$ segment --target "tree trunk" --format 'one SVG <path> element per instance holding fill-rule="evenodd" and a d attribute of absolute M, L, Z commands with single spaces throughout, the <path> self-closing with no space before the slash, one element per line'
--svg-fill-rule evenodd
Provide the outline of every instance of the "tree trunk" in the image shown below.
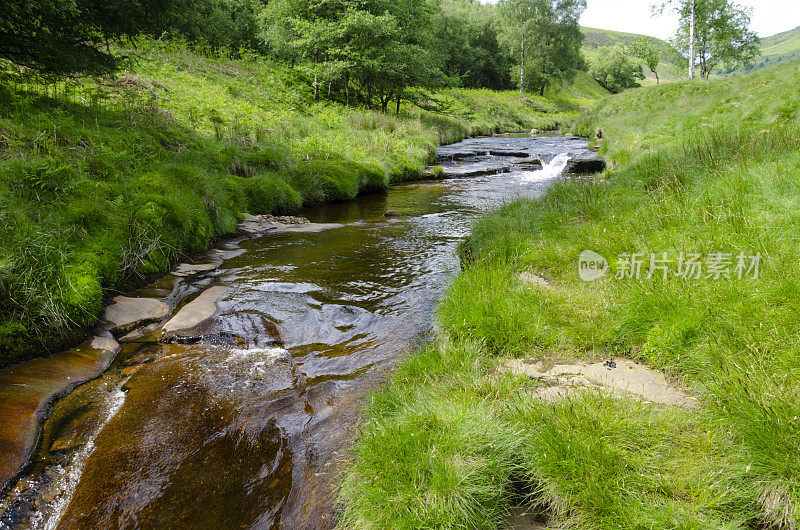
<path fill-rule="evenodd" d="M 689 79 L 694 81 L 695 75 L 695 0 L 691 0 L 691 8 L 690 31 L 689 56 Z"/>
<path fill-rule="evenodd" d="M 545 87 L 544 83 L 540 88 L 540 96 L 544 97 Z"/>
<path fill-rule="evenodd" d="M 523 32 L 521 43 L 520 66 L 520 96 L 524 95 L 524 85 L 525 63 L 525 36 Z"/>
<path fill-rule="evenodd" d="M 657 85 L 661 84 L 660 83 L 660 80 L 658 74 L 656 70 L 653 70 L 653 72 L 655 75 L 657 81 Z"/>
<path fill-rule="evenodd" d="M 400 112 L 401 100 L 401 94 L 399 94 L 397 95 L 396 106 L 396 113 L 399 117 Z"/>

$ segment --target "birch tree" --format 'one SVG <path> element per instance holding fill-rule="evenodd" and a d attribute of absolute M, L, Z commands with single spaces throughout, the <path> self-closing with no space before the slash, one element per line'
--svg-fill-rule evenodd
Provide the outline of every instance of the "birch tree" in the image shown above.
<path fill-rule="evenodd" d="M 580 50 L 583 37 L 578 23 L 580 16 L 586 7 L 586 0 L 501 0 L 498 4 L 506 21 L 506 39 L 519 57 L 520 94 L 524 93 L 526 86 L 532 84 L 527 80 L 534 80 L 531 87 L 543 92 L 546 85 L 555 80 L 568 79 L 578 70 L 585 67 Z"/>
<path fill-rule="evenodd" d="M 702 77 L 707 79 L 716 67 L 721 64 L 730 66 L 751 64 L 759 52 L 758 46 L 759 40 L 757 36 L 750 28 L 750 20 L 751 10 L 743 7 L 730 0 L 671 0 L 653 7 L 659 13 L 671 7 L 678 13 L 680 22 L 673 43 L 680 51 L 689 55 L 690 79 L 694 78 L 695 66 L 699 64 Z"/>

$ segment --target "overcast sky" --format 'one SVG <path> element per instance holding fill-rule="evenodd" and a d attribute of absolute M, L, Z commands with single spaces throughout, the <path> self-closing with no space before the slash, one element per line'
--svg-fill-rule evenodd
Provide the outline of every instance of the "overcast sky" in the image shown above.
<path fill-rule="evenodd" d="M 587 9 L 580 20 L 583 26 L 650 35 L 665 39 L 672 38 L 677 24 L 677 19 L 671 13 L 652 17 L 650 8 L 653 0 L 587 0 Z M 800 26 L 800 0 L 738 0 L 738 4 L 753 7 L 752 27 L 762 38 Z M 496 0 L 481 0 L 490 3 L 496 3 Z"/>

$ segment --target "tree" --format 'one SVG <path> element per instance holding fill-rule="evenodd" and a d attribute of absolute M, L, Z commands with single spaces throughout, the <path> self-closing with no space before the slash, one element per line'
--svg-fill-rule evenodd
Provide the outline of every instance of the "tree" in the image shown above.
<path fill-rule="evenodd" d="M 312 78 L 315 99 L 321 98 L 321 87 L 327 87 L 328 96 L 334 98 L 343 96 L 348 105 L 352 96 L 372 108 L 376 99 L 382 111 L 387 111 L 389 102 L 396 101 L 398 107 L 410 86 L 435 86 L 442 78 L 438 59 L 431 51 L 431 7 L 428 2 L 415 0 L 276 0 L 264 11 L 262 35 L 272 48 L 278 49 L 300 63 L 300 69 L 309 73 Z"/>
<path fill-rule="evenodd" d="M 99 74 L 113 70 L 118 62 L 111 54 L 101 51 L 102 37 L 92 26 L 83 23 L 84 11 L 79 3 L 68 0 L 3 0 L 0 4 L 0 57 L 17 65 L 48 75 Z"/>
<path fill-rule="evenodd" d="M 0 58 L 26 69 L 48 76 L 98 75 L 111 72 L 119 66 L 121 60 L 110 51 L 110 41 L 126 36 L 133 36 L 142 32 L 159 33 L 171 26 L 177 14 L 190 11 L 187 6 L 201 0 L 3 0 L 0 4 Z"/>
<path fill-rule="evenodd" d="M 702 77 L 707 79 L 715 68 L 722 63 L 730 67 L 741 65 L 749 65 L 759 54 L 759 40 L 756 34 L 749 29 L 751 10 L 740 6 L 731 0 L 670 0 L 654 7 L 658 11 L 662 11 L 669 6 L 673 7 L 680 17 L 680 23 L 673 43 L 681 51 L 688 54 L 690 59 L 690 67 L 693 72 L 695 63 L 699 63 Z"/>
<path fill-rule="evenodd" d="M 598 49 L 597 56 L 590 69 L 590 75 L 602 86 L 613 93 L 618 93 L 626 89 L 640 86 L 637 80 L 641 80 L 645 77 L 641 65 L 634 62 L 627 55 L 623 46 L 619 44 L 613 47 L 602 47 Z"/>
<path fill-rule="evenodd" d="M 514 62 L 506 48 L 500 46 L 498 39 L 501 26 L 497 11 L 493 6 L 482 4 L 474 0 L 441 0 L 439 7 L 434 12 L 432 23 L 432 32 L 434 39 L 434 52 L 441 60 L 443 73 L 448 77 L 452 84 L 473 88 L 507 89 L 512 86 L 510 72 Z"/>
<path fill-rule="evenodd" d="M 234 52 L 244 47 L 264 54 L 267 50 L 260 36 L 259 18 L 265 7 L 266 0 L 172 0 L 181 7 L 169 13 L 152 13 L 153 17 L 160 16 L 166 20 L 159 24 L 159 28 L 166 28 L 170 34 L 180 35 L 192 42 L 200 43 L 215 49 L 226 48 Z M 132 3 L 128 0 L 114 0 L 121 3 Z M 147 31 L 152 34 L 157 32 Z"/>
<path fill-rule="evenodd" d="M 657 68 L 660 62 L 660 54 L 658 48 L 651 40 L 645 37 L 641 37 L 629 46 L 629 50 L 632 55 L 642 60 L 651 72 L 655 75 L 657 83 L 658 85 L 660 82 L 657 70 Z"/>
<path fill-rule="evenodd" d="M 583 38 L 578 22 L 581 14 L 586 7 L 586 0 L 501 0 L 498 4 L 506 19 L 506 40 L 519 58 L 520 73 L 519 74 L 521 95 L 528 85 L 543 94 L 546 85 L 556 80 L 570 79 L 577 71 L 585 66 L 580 51 L 580 46 Z M 525 72 L 530 68 L 534 72 Z"/>

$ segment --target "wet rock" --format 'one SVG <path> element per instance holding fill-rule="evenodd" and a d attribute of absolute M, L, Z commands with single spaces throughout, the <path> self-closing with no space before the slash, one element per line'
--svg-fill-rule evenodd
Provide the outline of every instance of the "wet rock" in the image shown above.
<path fill-rule="evenodd" d="M 35 447 L 41 431 L 41 423 L 50 413 L 53 402 L 79 385 L 96 377 L 108 368 L 119 349 L 118 343 L 107 333 L 89 339 L 77 348 L 55 354 L 47 358 L 35 359 L 0 370 L 0 459 L 0 491 L 4 488 L 12 477 L 17 474 L 27 461 Z"/>
<path fill-rule="evenodd" d="M 507 162 L 493 161 L 483 161 L 469 164 L 454 166 L 443 166 L 443 173 L 446 178 L 460 178 L 486 176 L 511 172 L 511 164 Z"/>
<path fill-rule="evenodd" d="M 541 159 L 533 157 L 528 157 L 524 158 L 518 159 L 513 160 L 513 164 L 523 169 L 530 170 L 542 170 L 543 166 Z"/>
<path fill-rule="evenodd" d="M 492 156 L 501 157 L 513 157 L 524 158 L 529 156 L 529 152 L 526 150 L 500 149 L 492 149 L 488 150 L 488 154 Z"/>
<path fill-rule="evenodd" d="M 89 348 L 91 349 L 109 352 L 115 355 L 120 351 L 121 347 L 119 343 L 114 338 L 110 333 L 107 332 L 90 339 Z"/>
<path fill-rule="evenodd" d="M 180 277 L 187 277 L 214 270 L 217 268 L 217 265 L 212 263 L 198 264 L 189 264 L 185 263 L 179 265 L 172 271 L 172 275 Z"/>
<path fill-rule="evenodd" d="M 574 159 L 569 162 L 565 170 L 566 173 L 572 175 L 589 175 L 599 173 L 606 169 L 606 163 L 602 158 L 594 157 L 595 158 Z"/>
<path fill-rule="evenodd" d="M 662 373 L 627 359 L 594 363 L 581 363 L 556 365 L 550 368 L 545 368 L 543 363 L 531 360 L 512 359 L 505 362 L 499 369 L 503 372 L 526 376 L 546 385 L 535 393 L 548 402 L 559 401 L 583 389 L 610 391 L 633 397 L 658 404 L 692 408 L 697 406 L 697 400 L 670 384 Z"/>
<path fill-rule="evenodd" d="M 395 210 L 390 210 L 386 212 L 385 211 L 384 217 L 389 218 L 398 218 L 403 217 L 401 213 Z"/>
<path fill-rule="evenodd" d="M 458 150 L 450 149 L 447 147 L 440 147 L 438 151 L 438 160 L 443 161 L 454 161 L 467 159 L 477 157 L 477 150 Z"/>
<path fill-rule="evenodd" d="M 171 333 L 166 333 L 160 338 L 159 342 L 166 344 L 180 344 L 187 345 L 206 344 L 222 346 L 239 347 L 246 345 L 246 340 L 236 334 L 228 332 L 222 332 L 218 333 L 208 334 L 193 336 L 182 336 Z M 279 346 L 280 344 L 276 342 L 273 346 Z"/>
<path fill-rule="evenodd" d="M 319 232 L 325 230 L 339 228 L 345 226 L 344 224 L 334 223 L 312 223 L 308 223 L 293 225 L 282 225 L 269 232 L 272 233 L 304 233 Z"/>
<path fill-rule="evenodd" d="M 120 342 L 129 342 L 136 341 L 145 337 L 156 330 L 160 327 L 160 323 L 157 322 L 141 328 L 139 328 L 134 330 L 120 338 Z"/>
<path fill-rule="evenodd" d="M 217 309 L 217 301 L 228 292 L 228 288 L 224 286 L 215 286 L 206 290 L 194 300 L 185 306 L 173 317 L 167 323 L 164 327 L 164 332 L 173 332 L 193 328 L 214 315 Z"/>
<path fill-rule="evenodd" d="M 308 219 L 300 217 L 288 216 L 258 215 L 244 214 L 243 221 L 238 227 L 240 231 L 250 235 L 257 235 L 289 226 L 298 226 L 311 224 Z"/>
<path fill-rule="evenodd" d="M 108 329 L 116 335 L 124 334 L 138 327 L 162 320 L 169 315 L 170 309 L 168 305 L 162 301 L 150 298 L 131 298 L 123 296 L 119 296 L 114 299 L 113 303 L 106 308 L 103 317 Z"/>

